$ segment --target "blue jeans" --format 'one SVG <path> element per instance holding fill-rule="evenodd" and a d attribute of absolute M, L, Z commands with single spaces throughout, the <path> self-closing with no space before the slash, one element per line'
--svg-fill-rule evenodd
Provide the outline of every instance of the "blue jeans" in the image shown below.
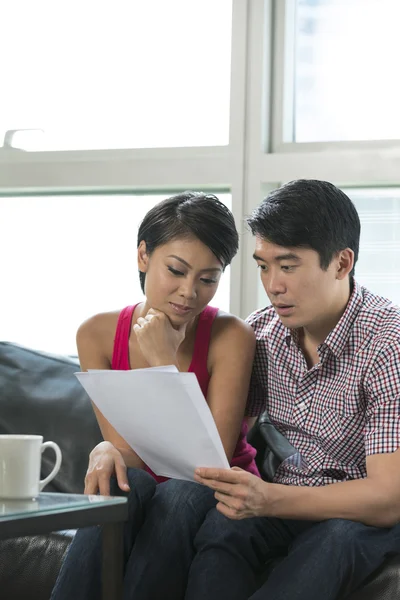
<path fill-rule="evenodd" d="M 173 600 L 184 597 L 189 569 L 194 555 L 193 540 L 207 513 L 216 504 L 212 491 L 196 483 L 172 480 L 157 485 L 149 474 L 139 469 L 128 469 L 128 478 L 131 490 L 128 495 L 120 491 L 115 480 L 111 481 L 111 495 L 123 495 L 128 497 L 128 519 L 124 526 L 124 600 L 148 600 L 169 599 Z M 102 550 L 101 527 L 91 527 L 78 530 L 64 560 L 56 583 L 50 600 L 99 600 L 101 596 L 101 554 Z"/>
<path fill-rule="evenodd" d="M 333 600 L 344 597 L 363 582 L 384 560 L 386 555 L 400 552 L 400 525 L 391 529 L 368 527 L 360 523 L 338 519 L 318 523 L 270 518 L 258 518 L 235 521 L 226 518 L 215 509 L 215 501 L 212 491 L 196 483 L 173 480 L 157 485 L 150 475 L 141 470 L 129 469 L 128 474 L 131 490 L 128 496 L 129 517 L 124 527 L 124 600 L 218 600 L 228 598 L 232 600 Z M 96 600 L 100 599 L 101 557 L 101 527 L 91 527 L 78 531 L 68 551 L 50 600 Z M 282 560 L 260 589 L 258 578 L 266 561 L 287 553 L 287 557 Z M 124 495 L 113 482 L 112 493 Z"/>
<path fill-rule="evenodd" d="M 313 522 L 268 518 L 255 518 L 239 521 L 232 521 L 220 514 L 216 509 L 211 509 L 194 539 L 195 555 L 189 573 L 185 600 L 215 600 L 225 598 L 233 600 L 333 600 L 344 598 L 355 589 L 376 569 L 380 566 L 388 554 L 400 552 L 400 525 L 390 529 L 370 527 L 353 521 L 337 519 L 320 522 Z M 272 572 L 267 581 L 258 589 L 258 577 L 266 560 L 287 554 Z"/>

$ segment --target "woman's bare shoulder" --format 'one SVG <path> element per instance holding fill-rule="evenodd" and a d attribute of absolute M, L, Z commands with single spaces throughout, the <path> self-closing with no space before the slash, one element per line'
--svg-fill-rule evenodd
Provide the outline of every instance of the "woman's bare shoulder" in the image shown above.
<path fill-rule="evenodd" d="M 221 335 L 238 336 L 241 338 L 254 339 L 254 333 L 252 327 L 240 318 L 232 314 L 219 310 L 215 318 L 212 329 L 212 337 Z"/>
<path fill-rule="evenodd" d="M 211 335 L 210 352 L 214 358 L 222 353 L 230 354 L 231 352 L 236 353 L 240 349 L 244 352 L 251 352 L 255 347 L 255 335 L 253 329 L 244 321 L 238 317 L 220 310 L 215 318 L 212 328 Z"/>
<path fill-rule="evenodd" d="M 117 310 L 115 311 L 105 312 L 94 315 L 84 321 L 78 328 L 77 336 L 85 338 L 97 338 L 97 339 L 111 335 L 114 337 L 116 327 L 121 310 Z"/>
<path fill-rule="evenodd" d="M 116 327 L 121 310 L 99 313 L 89 318 L 82 323 L 78 329 L 76 336 L 77 347 L 81 362 L 91 368 L 98 368 L 92 366 L 92 359 L 98 364 L 111 364 Z"/>
<path fill-rule="evenodd" d="M 243 320 L 231 314 L 221 311 L 219 311 L 214 321 L 212 329 L 208 358 L 208 367 L 210 373 L 214 373 L 221 368 L 224 369 L 235 364 L 239 356 L 243 358 L 243 365 L 249 360 L 253 359 L 256 341 L 253 329 Z"/>

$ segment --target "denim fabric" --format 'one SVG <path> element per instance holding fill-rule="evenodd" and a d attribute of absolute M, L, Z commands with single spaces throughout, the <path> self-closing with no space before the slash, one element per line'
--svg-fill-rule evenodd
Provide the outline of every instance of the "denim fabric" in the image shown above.
<path fill-rule="evenodd" d="M 149 474 L 140 469 L 128 469 L 128 478 L 131 490 L 128 495 L 119 489 L 115 480 L 111 481 L 111 495 L 124 495 L 128 497 L 128 519 L 124 526 L 124 600 L 153 600 L 183 597 L 188 573 L 194 552 L 192 541 L 208 510 L 216 504 L 211 490 L 195 483 L 173 480 L 157 485 Z M 52 593 L 51 600 L 99 600 L 101 596 L 101 555 L 102 549 L 101 526 L 79 529 L 65 557 L 58 579 Z"/>
<path fill-rule="evenodd" d="M 214 600 L 225 598 L 232 600 L 333 600 L 345 597 L 362 583 L 384 560 L 389 553 L 400 553 L 400 525 L 390 529 L 370 527 L 350 520 L 334 519 L 318 523 L 270 518 L 257 518 L 238 521 L 231 521 L 215 510 L 211 510 L 195 538 L 196 555 L 190 570 L 185 600 Z M 274 558 L 287 552 L 287 556 L 281 561 L 261 588 L 257 589 L 257 576 L 266 560 Z"/>
<path fill-rule="evenodd" d="M 157 485 L 149 474 L 141 470 L 129 469 L 128 475 L 131 491 L 128 495 L 129 518 L 124 527 L 124 600 L 248 600 L 335 600 L 345 597 L 363 582 L 384 560 L 387 555 L 400 553 L 400 525 L 391 529 L 377 528 L 346 520 L 334 519 L 319 523 L 269 518 L 256 518 L 237 521 L 228 519 L 215 509 L 216 502 L 212 491 L 196 483 L 172 480 Z M 79 529 L 68 551 L 50 600 L 99 600 L 101 596 L 101 527 Z M 259 578 L 266 561 L 287 554 L 267 580 L 258 590 Z M 114 480 L 111 491 L 113 495 L 126 495 L 118 489 Z"/>

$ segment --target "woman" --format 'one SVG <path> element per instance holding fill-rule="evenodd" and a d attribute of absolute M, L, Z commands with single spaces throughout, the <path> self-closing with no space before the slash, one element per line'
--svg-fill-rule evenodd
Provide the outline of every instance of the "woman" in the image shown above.
<path fill-rule="evenodd" d="M 255 451 L 246 441 L 247 426 L 244 415 L 255 345 L 253 330 L 240 319 L 208 306 L 217 290 L 222 273 L 237 252 L 238 236 L 232 214 L 214 195 L 192 192 L 185 192 L 161 202 L 148 212 L 139 228 L 137 254 L 140 281 L 145 301 L 115 312 L 99 314 L 86 321 L 78 330 L 77 345 L 82 370 L 93 369 L 131 369 L 175 364 L 180 371 L 194 372 L 212 413 L 230 464 L 259 475 L 254 461 Z M 216 503 L 211 491 L 195 483 L 172 480 L 156 476 L 94 406 L 95 413 L 105 441 L 99 444 L 91 453 L 85 483 L 85 494 L 95 494 L 118 494 L 120 489 L 128 494 L 129 518 L 125 526 L 125 561 L 124 598 L 177 598 L 185 592 L 174 588 L 174 569 L 186 568 L 192 549 L 175 548 L 173 531 L 178 527 L 188 528 L 194 532 L 199 528 L 205 515 Z M 70 548 L 53 592 L 52 599 L 71 598 L 100 598 L 100 532 L 98 527 L 78 531 Z"/>

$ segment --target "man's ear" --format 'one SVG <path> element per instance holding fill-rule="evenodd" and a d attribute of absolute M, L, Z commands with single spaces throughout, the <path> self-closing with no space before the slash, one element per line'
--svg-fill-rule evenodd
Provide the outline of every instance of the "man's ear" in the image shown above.
<path fill-rule="evenodd" d="M 138 262 L 138 270 L 143 273 L 146 273 L 148 268 L 148 262 L 149 256 L 147 252 L 146 242 L 143 239 L 139 244 L 137 252 Z"/>
<path fill-rule="evenodd" d="M 354 266 L 354 252 L 351 248 L 346 248 L 338 253 L 337 258 L 337 265 L 336 278 L 341 280 L 348 276 L 352 270 Z"/>

